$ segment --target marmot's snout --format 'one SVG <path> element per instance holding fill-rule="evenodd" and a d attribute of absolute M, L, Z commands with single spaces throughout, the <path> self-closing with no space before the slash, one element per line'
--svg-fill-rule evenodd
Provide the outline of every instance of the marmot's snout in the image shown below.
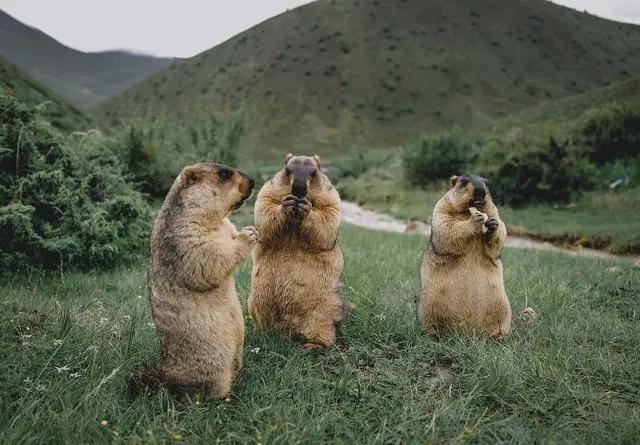
<path fill-rule="evenodd" d="M 252 178 L 245 174 L 237 170 L 237 172 L 240 176 L 239 190 L 241 194 L 241 199 L 237 204 L 236 208 L 238 208 L 252 195 L 253 189 L 255 186 L 255 182 Z"/>
<path fill-rule="evenodd" d="M 301 199 L 305 198 L 307 193 L 307 183 L 306 178 L 300 178 L 294 177 L 292 185 L 292 193 L 296 198 Z"/>
<path fill-rule="evenodd" d="M 477 207 L 482 207 L 485 203 L 486 191 L 484 187 L 485 186 L 478 187 L 476 186 L 473 193 L 472 204 Z"/>

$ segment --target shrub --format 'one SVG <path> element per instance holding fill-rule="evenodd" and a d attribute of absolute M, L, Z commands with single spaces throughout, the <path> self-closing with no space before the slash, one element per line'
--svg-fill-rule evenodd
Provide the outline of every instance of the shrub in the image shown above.
<path fill-rule="evenodd" d="M 522 136 L 516 132 L 499 139 L 487 142 L 482 159 L 482 174 L 488 178 L 494 199 L 516 205 L 537 202 L 567 201 L 581 192 L 592 188 L 594 184 L 595 170 L 594 164 L 566 146 L 559 145 L 552 139 L 548 141 L 537 140 Z"/>
<path fill-rule="evenodd" d="M 123 163 L 126 167 L 126 171 L 142 191 L 155 198 L 163 198 L 177 175 L 185 165 L 200 162 L 214 162 L 235 166 L 238 160 L 238 146 L 244 130 L 242 113 L 233 114 L 226 118 L 217 113 L 212 113 L 207 119 L 184 125 L 180 125 L 162 118 L 149 119 L 133 123 L 119 132 L 118 143 Z"/>
<path fill-rule="evenodd" d="M 115 141 L 95 131 L 64 137 L 38 116 L 36 108 L 30 107 L 5 94 L 0 95 L 0 269 L 16 269 L 31 266 L 46 268 L 65 266 L 93 267 L 109 265 L 139 251 L 146 243 L 151 220 L 151 210 L 140 194 L 126 178 Z"/>
<path fill-rule="evenodd" d="M 454 174 L 463 173 L 475 156 L 476 150 L 473 144 L 464 139 L 458 134 L 453 131 L 432 136 L 424 136 L 408 144 L 403 155 L 403 163 L 406 176 L 411 184 L 420 186 L 449 177 Z"/>
<path fill-rule="evenodd" d="M 578 138 L 590 149 L 592 159 L 600 164 L 616 159 L 640 156 L 640 107 L 635 107 L 624 105 L 616 104 L 590 111 L 587 115 L 586 120 L 578 131 Z"/>

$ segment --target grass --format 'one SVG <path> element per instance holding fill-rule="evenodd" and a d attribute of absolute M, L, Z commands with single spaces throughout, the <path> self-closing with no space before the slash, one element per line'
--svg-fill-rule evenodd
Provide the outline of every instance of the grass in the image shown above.
<path fill-rule="evenodd" d="M 573 258 L 561 254 L 507 249 L 504 253 L 506 286 L 516 318 L 512 335 L 502 343 L 455 335 L 436 340 L 421 333 L 415 318 L 419 262 L 426 241 L 420 237 L 381 233 L 345 226 L 340 234 L 346 260 L 343 291 L 346 299 L 359 305 L 340 332 L 337 348 L 323 353 L 305 354 L 299 344 L 292 344 L 276 336 L 256 332 L 248 319 L 244 367 L 230 402 L 192 403 L 174 398 L 162 390 L 132 400 L 127 394 L 128 374 L 141 364 L 158 364 L 159 349 L 146 298 L 146 274 L 144 258 L 109 272 L 5 275 L 0 284 L 0 443 L 156 443 L 185 441 L 191 443 L 497 443 L 635 443 L 640 426 L 640 357 L 637 353 L 640 331 L 637 309 L 640 292 L 640 270 L 625 262 Z M 250 263 L 246 262 L 238 273 L 237 286 L 243 303 L 248 296 Z M 516 317 L 526 305 L 534 308 L 540 317 L 532 326 Z M 435 368 L 447 370 L 437 378 Z M 246 210 L 241 219 L 251 218 Z"/>

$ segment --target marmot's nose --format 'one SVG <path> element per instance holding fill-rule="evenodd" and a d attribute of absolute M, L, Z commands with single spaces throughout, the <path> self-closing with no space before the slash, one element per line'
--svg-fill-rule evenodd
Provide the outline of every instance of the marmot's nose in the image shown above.
<path fill-rule="evenodd" d="M 484 200 L 486 196 L 486 191 L 483 189 L 478 189 L 478 188 L 474 190 L 474 194 L 473 195 L 474 201 L 484 201 Z"/>
<path fill-rule="evenodd" d="M 307 192 L 306 187 L 306 182 L 304 181 L 300 181 L 294 180 L 292 186 L 292 194 L 297 197 L 301 199 L 305 197 Z"/>

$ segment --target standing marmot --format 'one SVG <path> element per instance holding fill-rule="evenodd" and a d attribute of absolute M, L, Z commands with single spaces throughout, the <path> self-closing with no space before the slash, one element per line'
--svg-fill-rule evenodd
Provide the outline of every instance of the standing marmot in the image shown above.
<path fill-rule="evenodd" d="M 253 263 L 251 293 L 248 304 L 250 314 L 259 329 L 274 329 L 288 335 L 302 335 L 306 340 L 305 349 L 316 349 L 335 345 L 336 327 L 343 319 L 344 308 L 339 293 L 339 281 L 343 268 L 343 255 L 337 241 L 341 218 L 341 206 L 339 194 L 330 181 L 321 171 L 319 157 L 294 156 L 290 154 L 285 158 L 285 167 L 266 183 L 259 193 L 255 207 L 255 222 L 260 234 L 259 241 L 252 253 Z"/>
<path fill-rule="evenodd" d="M 258 236 L 254 227 L 245 227 L 239 233 L 226 217 L 249 197 L 255 182 L 246 175 L 226 166 L 215 164 L 198 164 L 185 167 L 172 186 L 156 219 L 150 242 L 149 279 L 150 303 L 154 320 L 159 333 L 162 351 L 162 367 L 160 379 L 176 392 L 202 392 L 206 397 L 223 398 L 230 392 L 231 384 L 242 365 L 242 354 L 244 338 L 244 322 L 241 307 L 236 294 L 233 271 L 249 253 Z"/>
<path fill-rule="evenodd" d="M 432 231 L 429 243 L 421 268 L 422 291 L 418 309 L 419 320 L 426 331 L 435 332 L 446 330 L 464 330 L 483 333 L 500 340 L 509 333 L 511 322 L 511 307 L 504 288 L 503 271 L 500 255 L 507 234 L 505 225 L 499 218 L 497 209 L 493 203 L 484 179 L 476 176 L 452 176 L 452 187 L 436 204 L 432 218 Z"/>

